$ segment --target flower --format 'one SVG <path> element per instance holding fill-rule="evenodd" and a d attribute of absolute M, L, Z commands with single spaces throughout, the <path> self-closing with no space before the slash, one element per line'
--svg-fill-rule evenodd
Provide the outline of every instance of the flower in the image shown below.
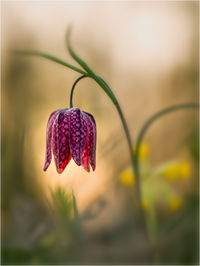
<path fill-rule="evenodd" d="M 180 173 L 181 177 L 187 179 L 191 174 L 191 168 L 189 163 L 185 161 L 186 162 L 181 162 L 180 165 Z"/>
<path fill-rule="evenodd" d="M 180 196 L 176 196 L 172 198 L 171 198 L 169 202 L 169 207 L 171 211 L 177 211 L 179 208 L 180 210 L 180 208 L 183 203 L 183 201 L 181 197 Z"/>
<path fill-rule="evenodd" d="M 90 164 L 94 172 L 96 163 L 96 126 L 95 121 L 92 115 L 86 112 L 81 111 L 77 108 L 73 108 L 69 109 L 60 109 L 55 111 L 50 115 L 47 126 L 46 154 L 46 158 L 44 168 L 43 170 L 46 171 L 51 162 L 52 154 L 53 151 L 55 162 L 56 168 L 58 173 L 62 173 L 67 165 L 70 161 L 72 157 L 77 165 L 82 165 L 86 171 L 90 172 Z"/>
<path fill-rule="evenodd" d="M 121 182 L 124 186 L 129 186 L 129 187 L 134 185 L 135 181 L 135 179 L 132 169 L 125 169 L 127 170 L 123 170 L 120 174 L 119 178 Z"/>
<path fill-rule="evenodd" d="M 149 209 L 150 205 L 150 204 L 149 200 L 145 199 L 143 199 L 142 202 L 142 206 L 144 210 L 145 210 Z"/>
<path fill-rule="evenodd" d="M 171 165 L 167 166 L 165 170 L 164 171 L 164 175 L 167 180 L 172 181 L 173 181 L 179 178 L 179 168 L 178 164 L 172 163 Z"/>
<path fill-rule="evenodd" d="M 186 179 L 190 177 L 191 173 L 191 169 L 190 165 L 187 161 L 183 161 L 183 162 L 174 163 L 170 164 L 164 169 L 163 173 L 165 178 L 170 181 L 174 181 L 180 179 Z"/>

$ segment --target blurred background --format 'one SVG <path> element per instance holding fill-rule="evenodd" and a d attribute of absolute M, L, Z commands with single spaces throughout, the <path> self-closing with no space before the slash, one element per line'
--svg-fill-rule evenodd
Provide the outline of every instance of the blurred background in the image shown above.
<path fill-rule="evenodd" d="M 115 108 L 100 87 L 92 80 L 84 80 L 78 84 L 74 96 L 74 105 L 94 115 L 97 126 L 97 166 L 95 172 L 88 173 L 72 161 L 61 175 L 57 174 L 53 160 L 47 171 L 43 172 L 46 144 L 46 126 L 50 113 L 57 109 L 69 107 L 70 90 L 74 81 L 78 78 L 79 74 L 46 59 L 12 55 L 9 50 L 38 50 L 54 55 L 76 66 L 66 49 L 65 36 L 67 27 L 73 23 L 72 46 L 79 56 L 88 63 L 91 68 L 109 84 L 119 101 L 128 123 L 132 139 L 135 140 L 144 122 L 157 111 L 174 104 L 198 101 L 198 51 L 199 47 L 198 2 L 194 1 L 127 2 L 99 1 L 3 1 L 1 21 L 2 41 L 2 152 L 1 214 L 2 220 L 2 264 L 193 264 L 198 263 L 198 188 L 198 110 L 183 110 L 172 113 L 155 122 L 147 133 L 140 154 L 142 179 L 142 201 L 151 247 L 147 243 L 136 220 L 137 214 L 134 203 L 134 190 L 135 180 L 131 168 L 127 144 L 121 123 Z"/>

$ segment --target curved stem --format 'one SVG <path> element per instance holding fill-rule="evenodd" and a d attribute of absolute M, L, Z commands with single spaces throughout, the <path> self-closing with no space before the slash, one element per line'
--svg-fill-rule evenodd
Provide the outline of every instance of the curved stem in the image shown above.
<path fill-rule="evenodd" d="M 71 90 L 70 97 L 70 108 L 73 108 L 73 95 L 76 84 L 82 79 L 90 76 L 86 75 L 83 75 L 79 77 L 74 83 Z"/>
<path fill-rule="evenodd" d="M 11 52 L 16 55 L 31 56 L 35 56 L 42 57 L 55 62 L 59 64 L 63 65 L 77 72 L 82 74 L 87 75 L 87 73 L 81 69 L 78 68 L 64 61 L 53 56 L 42 52 L 29 50 L 17 51 L 19 50 L 15 50 Z"/>
<path fill-rule="evenodd" d="M 88 76 L 95 80 L 106 93 L 114 104 L 117 110 L 121 120 L 126 136 L 128 142 L 129 152 L 130 152 L 131 164 L 133 168 L 133 172 L 135 173 L 136 185 L 136 192 L 137 202 L 139 206 L 140 212 L 143 213 L 142 206 L 141 196 L 140 181 L 135 166 L 134 154 L 132 150 L 132 145 L 133 145 L 129 131 L 126 121 L 120 106 L 114 94 L 109 86 L 102 78 L 95 74 L 93 70 L 75 53 L 71 46 L 70 41 L 71 27 L 69 27 L 67 31 L 66 37 L 67 45 L 68 50 L 73 59 L 88 73 Z"/>
<path fill-rule="evenodd" d="M 181 104 L 172 106 L 164 109 L 158 112 L 148 119 L 145 123 L 140 131 L 136 140 L 135 157 L 134 163 L 135 167 L 135 171 L 136 171 L 138 176 L 140 176 L 139 159 L 139 155 L 141 144 L 145 135 L 145 134 L 154 121 L 161 117 L 174 111 L 177 111 L 181 109 L 195 108 L 199 108 L 199 104 L 195 103 L 188 103 L 184 104 Z"/>
<path fill-rule="evenodd" d="M 120 106 L 116 98 L 114 103 L 120 117 L 124 130 L 125 134 L 127 139 L 130 156 L 131 160 L 131 163 L 135 177 L 135 193 L 136 195 L 138 208 L 140 213 L 140 217 L 143 225 L 147 234 L 146 226 L 143 209 L 142 208 L 141 186 L 140 181 L 140 177 L 137 171 L 136 172 L 135 161 L 135 157 L 134 153 L 132 149 L 133 142 L 132 142 L 127 123 Z M 96 81 L 93 76 L 94 75 L 87 74 L 89 75 L 84 75 L 79 77 L 74 83 L 71 90 L 70 97 L 70 108 L 74 107 L 73 106 L 73 95 L 75 87 L 80 80 L 87 77 L 94 79 Z M 108 90 L 112 92 L 109 86 L 108 85 L 101 77 L 97 76 L 100 81 L 107 87 L 110 89 Z"/>
<path fill-rule="evenodd" d="M 117 100 L 116 101 L 115 105 L 118 112 L 123 125 L 123 126 L 127 139 L 130 153 L 132 165 L 133 165 L 134 158 L 134 154 L 132 150 L 132 142 L 128 127 L 124 116 L 119 104 Z M 74 107 L 73 106 L 73 96 L 75 87 L 79 81 L 83 79 L 84 78 L 88 77 L 93 79 L 94 78 L 88 75 L 82 75 L 75 81 L 72 87 L 70 95 L 70 108 Z M 107 87 L 108 85 L 101 77 L 98 77 Z M 133 170 L 134 170 L 134 166 L 133 166 Z"/>

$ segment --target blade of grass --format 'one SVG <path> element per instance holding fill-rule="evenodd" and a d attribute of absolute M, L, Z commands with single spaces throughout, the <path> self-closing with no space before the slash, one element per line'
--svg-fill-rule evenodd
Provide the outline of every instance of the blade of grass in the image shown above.
<path fill-rule="evenodd" d="M 24 50 L 22 51 L 18 50 L 14 50 L 10 52 L 15 55 L 26 56 L 35 56 L 42 57 L 55 62 L 71 69 L 77 72 L 82 74 L 87 75 L 87 73 L 81 69 L 70 64 L 54 56 L 50 55 L 49 54 L 38 51 L 30 50 Z"/>
<path fill-rule="evenodd" d="M 82 231 L 81 228 L 81 223 L 79 214 L 77 204 L 76 202 L 76 198 L 72 190 L 73 209 L 74 213 L 74 219 L 76 231 L 78 236 L 79 240 L 81 239 L 81 235 Z"/>
<path fill-rule="evenodd" d="M 107 84 L 97 75 L 94 72 L 79 56 L 75 53 L 71 47 L 70 43 L 71 27 L 69 27 L 67 31 L 66 38 L 67 47 L 70 54 L 75 61 L 84 69 L 85 69 L 91 78 L 92 78 L 100 85 L 107 95 L 108 95 L 115 105 L 117 104 L 117 100 L 113 93 Z"/>

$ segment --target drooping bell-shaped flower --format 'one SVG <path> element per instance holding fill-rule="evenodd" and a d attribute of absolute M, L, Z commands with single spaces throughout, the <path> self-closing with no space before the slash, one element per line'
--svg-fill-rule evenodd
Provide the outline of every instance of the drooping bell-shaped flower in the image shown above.
<path fill-rule="evenodd" d="M 90 172 L 90 164 L 94 172 L 96 163 L 96 126 L 95 121 L 92 115 L 86 112 L 81 111 L 77 108 L 72 108 L 70 109 L 60 109 L 55 111 L 50 115 L 47 126 L 46 154 L 46 158 L 44 168 L 45 172 L 49 166 L 51 162 L 52 156 L 52 151 L 54 156 L 56 167 L 58 173 L 62 173 L 72 157 L 78 166 L 82 165 L 86 171 Z"/>

